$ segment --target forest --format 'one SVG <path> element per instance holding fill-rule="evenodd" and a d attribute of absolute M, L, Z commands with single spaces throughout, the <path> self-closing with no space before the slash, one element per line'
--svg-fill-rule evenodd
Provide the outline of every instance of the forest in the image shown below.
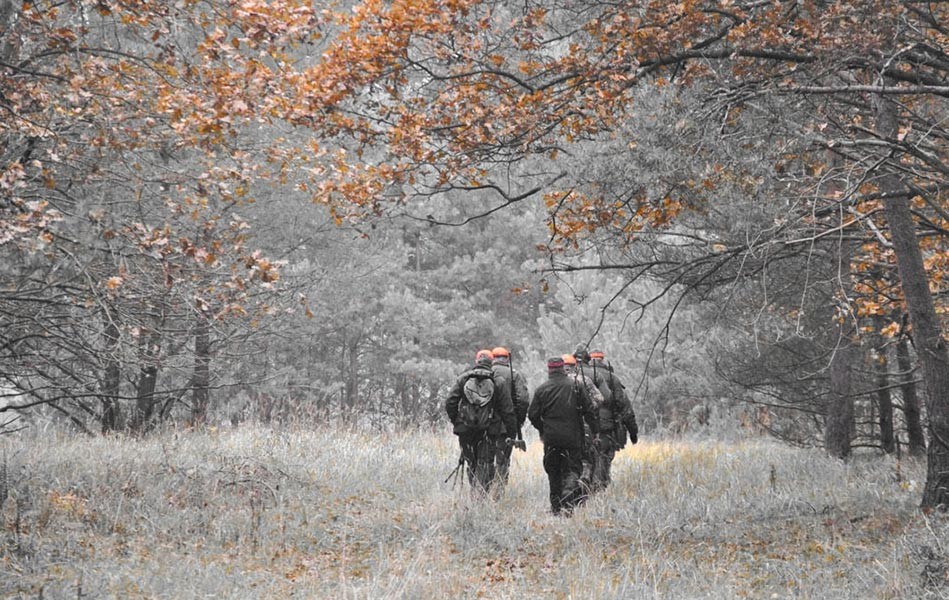
<path fill-rule="evenodd" d="M 926 511 L 949 505 L 949 4 L 923 1 L 721 0 L 578 2 L 571 0 L 20 0 L 0 3 L 0 441 L 60 436 L 146 445 L 180 432 L 266 427 L 278 432 L 331 429 L 347 436 L 450 435 L 444 397 L 479 349 L 505 345 L 533 391 L 546 377 L 545 360 L 578 347 L 603 350 L 625 382 L 645 440 L 768 438 L 837 461 L 917 461 L 922 471 L 913 502 Z M 13 490 L 4 454 L 1 505 Z"/>

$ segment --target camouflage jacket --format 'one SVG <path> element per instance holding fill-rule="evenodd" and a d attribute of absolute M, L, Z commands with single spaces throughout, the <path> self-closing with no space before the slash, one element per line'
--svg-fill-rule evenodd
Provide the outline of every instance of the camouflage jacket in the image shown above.
<path fill-rule="evenodd" d="M 493 406 L 493 413 L 487 431 L 488 435 L 515 437 L 517 428 L 515 412 L 509 391 L 506 386 L 495 381 L 495 387 L 494 394 L 490 402 Z M 494 379 L 494 373 L 488 367 L 476 367 L 461 374 L 450 390 L 445 405 L 445 409 L 453 426 L 453 431 L 457 436 L 469 433 L 458 421 L 459 404 L 463 399 L 463 393 L 464 385 L 469 378 L 475 376 L 487 376 Z"/>

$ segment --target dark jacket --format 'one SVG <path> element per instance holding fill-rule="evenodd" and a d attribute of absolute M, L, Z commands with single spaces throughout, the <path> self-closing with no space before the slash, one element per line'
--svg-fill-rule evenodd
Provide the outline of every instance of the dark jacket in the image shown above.
<path fill-rule="evenodd" d="M 514 384 L 513 388 L 514 394 L 512 399 L 517 420 L 518 427 L 522 426 L 526 419 L 530 398 L 525 378 L 519 371 L 513 370 Z M 512 370 L 509 362 L 505 359 L 495 359 L 492 369 L 495 375 L 495 381 L 500 385 L 507 387 L 509 394 L 511 390 L 511 385 L 510 381 Z"/>
<path fill-rule="evenodd" d="M 528 418 L 540 434 L 545 446 L 569 449 L 580 449 L 583 445 L 583 421 L 585 420 L 595 435 L 599 434 L 599 424 L 593 404 L 583 386 L 577 385 L 572 377 L 560 371 L 554 371 L 549 374 L 549 378 L 535 390 L 528 412 Z"/>
<path fill-rule="evenodd" d="M 603 402 L 599 405 L 598 416 L 601 431 L 608 432 L 614 429 L 619 412 L 614 391 L 617 382 L 613 379 L 606 365 L 599 361 L 593 361 L 582 366 L 582 372 L 586 377 L 591 379 L 603 397 Z"/>
<path fill-rule="evenodd" d="M 622 384 L 619 385 L 615 393 L 616 398 L 615 403 L 619 411 L 619 415 L 615 429 L 617 432 L 617 441 L 622 440 L 625 446 L 625 437 L 622 430 L 624 427 L 629 435 L 629 441 L 634 444 L 638 442 L 638 426 L 633 408 Z"/>
<path fill-rule="evenodd" d="M 506 386 L 495 380 L 495 391 L 490 402 L 493 406 L 493 412 L 487 431 L 489 435 L 498 436 L 504 436 L 514 438 L 517 430 L 516 417 L 509 390 Z M 461 435 L 469 433 L 463 425 L 457 422 L 459 404 L 462 400 L 464 383 L 471 377 L 477 376 L 494 378 L 494 372 L 488 367 L 477 366 L 461 374 L 451 389 L 445 404 L 446 411 L 453 425 L 453 430 L 456 435 Z"/>
<path fill-rule="evenodd" d="M 608 390 L 608 396 L 604 393 L 606 400 L 604 404 L 608 406 L 608 411 L 601 411 L 601 427 L 603 431 L 611 430 L 615 432 L 615 440 L 621 448 L 625 443 L 627 430 L 632 442 L 636 443 L 638 436 L 638 427 L 634 411 L 625 390 L 625 386 L 619 376 L 614 373 L 611 365 L 607 365 L 601 361 L 594 360 L 585 368 L 591 370 L 595 369 L 595 382 Z"/>

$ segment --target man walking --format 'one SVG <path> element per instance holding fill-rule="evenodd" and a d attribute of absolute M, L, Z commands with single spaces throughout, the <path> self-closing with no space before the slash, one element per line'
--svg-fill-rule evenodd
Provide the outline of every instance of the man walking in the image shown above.
<path fill-rule="evenodd" d="M 564 362 L 561 356 L 547 360 L 548 379 L 535 390 L 528 412 L 528 417 L 532 425 L 538 430 L 544 446 L 543 465 L 549 481 L 549 494 L 552 513 L 556 515 L 565 514 L 569 516 L 577 505 L 580 497 L 579 480 L 581 468 L 583 440 L 583 421 L 588 424 L 594 436 L 598 439 L 599 429 L 594 407 L 585 388 L 564 372 Z"/>
<path fill-rule="evenodd" d="M 603 436 L 601 435 L 598 445 L 594 443 L 594 437 L 589 426 L 584 426 L 584 439 L 581 462 L 582 466 L 579 484 L 580 488 L 580 494 L 578 502 L 582 504 L 592 495 L 593 491 L 594 472 L 597 464 L 598 454 L 597 446 L 603 443 Z M 578 360 L 574 354 L 563 354 L 565 372 L 581 387 L 585 389 L 599 420 L 600 431 L 605 434 L 609 431 L 604 427 L 601 415 L 604 398 L 603 394 L 594 383 L 592 377 L 586 376 L 578 366 Z"/>
<path fill-rule="evenodd" d="M 497 460 L 497 485 L 502 488 L 508 480 L 512 450 L 515 445 L 523 450 L 527 450 L 520 433 L 526 417 L 530 399 L 525 378 L 521 373 L 513 369 L 511 353 L 507 348 L 501 347 L 492 348 L 493 362 L 492 369 L 494 373 L 496 383 L 500 386 L 507 388 L 512 397 L 512 401 L 517 421 L 517 436 L 512 443 L 505 443 L 499 446 Z"/>
<path fill-rule="evenodd" d="M 592 483 L 593 492 L 602 491 L 611 483 L 611 465 L 616 453 L 626 445 L 628 431 L 630 443 L 635 444 L 638 440 L 638 428 L 635 415 L 621 379 L 614 373 L 611 365 L 605 361 L 605 354 L 598 350 L 588 353 L 578 351 L 581 362 L 586 364 L 585 369 L 592 377 L 598 389 L 603 390 L 604 402 L 599 412 L 601 431 L 601 442 L 597 451 Z"/>
<path fill-rule="evenodd" d="M 474 367 L 461 375 L 451 389 L 445 404 L 446 411 L 453 425 L 453 431 L 458 437 L 461 448 L 462 460 L 468 471 L 468 476 L 471 487 L 484 494 L 488 494 L 496 476 L 496 463 L 499 447 L 517 434 L 516 419 L 510 395 L 506 387 L 497 383 L 492 370 L 492 357 L 489 350 L 481 350 L 476 355 Z"/>

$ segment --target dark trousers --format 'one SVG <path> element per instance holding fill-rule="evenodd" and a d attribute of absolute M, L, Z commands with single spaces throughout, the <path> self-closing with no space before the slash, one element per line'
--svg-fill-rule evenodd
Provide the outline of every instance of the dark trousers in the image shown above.
<path fill-rule="evenodd" d="M 562 448 L 545 445 L 543 465 L 549 481 L 551 510 L 555 514 L 559 514 L 563 511 L 569 514 L 577 505 L 581 496 L 579 481 L 582 468 L 582 450 L 578 448 Z"/>
<path fill-rule="evenodd" d="M 499 445 L 498 438 L 482 433 L 459 435 L 459 441 L 468 475 L 469 482 L 473 490 L 486 494 L 494 483 L 497 475 L 497 458 Z"/>
<path fill-rule="evenodd" d="M 595 451 L 595 460 L 592 479 L 592 492 L 597 492 L 605 490 L 611 482 L 611 465 L 615 455 L 615 450 L 611 441 L 604 440 L 602 447 Z"/>
<path fill-rule="evenodd" d="M 505 443 L 500 443 L 497 449 L 497 485 L 503 488 L 504 485 L 508 482 L 513 445 Z"/>
<path fill-rule="evenodd" d="M 593 488 L 594 473 L 596 464 L 597 453 L 593 446 L 592 439 L 587 437 L 584 442 L 584 446 L 581 453 L 581 473 L 579 481 L 580 490 L 580 504 L 592 494 Z"/>

